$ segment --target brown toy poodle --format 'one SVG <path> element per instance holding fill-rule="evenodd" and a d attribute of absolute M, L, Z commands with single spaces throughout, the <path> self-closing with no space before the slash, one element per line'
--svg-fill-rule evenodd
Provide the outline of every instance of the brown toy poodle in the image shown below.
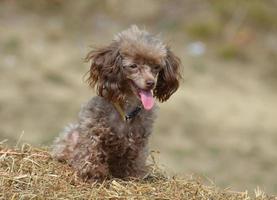
<path fill-rule="evenodd" d="M 120 178 L 135 177 L 143 177 L 147 171 L 146 163 L 148 139 L 152 131 L 153 123 L 156 117 L 156 112 L 157 108 L 154 98 L 162 102 L 166 101 L 178 88 L 181 76 L 179 71 L 180 61 L 164 43 L 157 37 L 135 26 L 130 26 L 132 27 L 116 35 L 113 41 L 106 47 L 93 50 L 87 55 L 87 61 L 91 61 L 88 80 L 91 87 L 96 87 L 98 96 L 92 98 L 81 110 L 79 114 L 79 118 L 77 122 L 65 128 L 64 132 L 55 140 L 52 153 L 55 158 L 61 161 L 65 161 L 77 171 L 78 175 L 85 179 L 90 181 L 101 180 L 112 177 Z"/>

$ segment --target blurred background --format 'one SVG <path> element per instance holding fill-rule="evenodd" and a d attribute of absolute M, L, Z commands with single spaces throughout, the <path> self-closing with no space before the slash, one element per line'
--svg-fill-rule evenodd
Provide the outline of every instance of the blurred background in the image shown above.
<path fill-rule="evenodd" d="M 277 0 L 269 0 L 156 0 L 84 0 L 80 1 L 70 0 L 0 0 L 0 141 L 7 139 L 9 145 L 15 145 L 18 141 L 30 143 L 34 145 L 49 145 L 67 123 L 75 121 L 81 104 L 86 102 L 94 93 L 84 81 L 84 75 L 88 70 L 88 64 L 83 61 L 91 46 L 99 46 L 109 43 L 115 34 L 135 24 L 154 33 L 161 33 L 162 37 L 182 60 L 183 82 L 180 88 L 168 102 L 160 105 L 160 111 L 151 140 L 150 148 L 159 152 L 159 162 L 169 173 L 184 176 L 194 174 L 207 178 L 222 188 L 229 187 L 233 190 L 252 190 L 257 186 L 271 194 L 277 194 L 277 21 Z"/>

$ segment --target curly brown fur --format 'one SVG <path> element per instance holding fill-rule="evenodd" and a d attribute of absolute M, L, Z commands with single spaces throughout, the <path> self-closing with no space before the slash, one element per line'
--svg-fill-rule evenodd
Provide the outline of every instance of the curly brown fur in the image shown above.
<path fill-rule="evenodd" d="M 123 178 L 130 177 L 142 177 L 147 171 L 145 163 L 147 155 L 147 149 L 148 139 L 151 134 L 157 106 L 152 104 L 155 96 L 159 101 L 164 102 L 178 89 L 180 76 L 179 68 L 180 64 L 180 60 L 158 38 L 145 31 L 140 30 L 135 26 L 118 34 L 109 46 L 93 50 L 88 55 L 86 59 L 91 62 L 89 73 L 88 82 L 91 87 L 96 87 L 98 95 L 90 100 L 80 111 L 78 121 L 72 125 L 68 126 L 62 134 L 55 141 L 53 147 L 53 156 L 59 160 L 68 162 L 77 172 L 79 176 L 89 181 L 102 180 L 111 177 Z M 124 113 L 129 113 L 138 106 L 145 107 L 135 117 L 128 121 L 124 121 L 119 111 L 114 104 L 120 105 Z"/>

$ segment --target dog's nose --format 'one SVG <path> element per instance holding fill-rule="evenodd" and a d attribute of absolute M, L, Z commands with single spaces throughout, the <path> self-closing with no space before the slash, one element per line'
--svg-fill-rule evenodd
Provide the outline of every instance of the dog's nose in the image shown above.
<path fill-rule="evenodd" d="M 153 80 L 147 80 L 146 83 L 146 85 L 148 89 L 152 89 L 154 87 L 155 83 Z"/>

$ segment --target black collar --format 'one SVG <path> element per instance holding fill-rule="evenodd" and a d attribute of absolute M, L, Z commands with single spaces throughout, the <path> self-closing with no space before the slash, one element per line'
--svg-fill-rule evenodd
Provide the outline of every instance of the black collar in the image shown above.
<path fill-rule="evenodd" d="M 136 117 L 142 109 L 142 107 L 141 106 L 137 106 L 134 110 L 130 112 L 125 115 L 125 121 L 129 121 Z"/>
<path fill-rule="evenodd" d="M 137 116 L 142 109 L 142 107 L 140 106 L 134 107 L 136 108 L 132 111 L 126 114 L 125 113 L 119 103 L 113 103 L 114 106 L 120 115 L 123 121 L 128 122 L 130 121 Z"/>

